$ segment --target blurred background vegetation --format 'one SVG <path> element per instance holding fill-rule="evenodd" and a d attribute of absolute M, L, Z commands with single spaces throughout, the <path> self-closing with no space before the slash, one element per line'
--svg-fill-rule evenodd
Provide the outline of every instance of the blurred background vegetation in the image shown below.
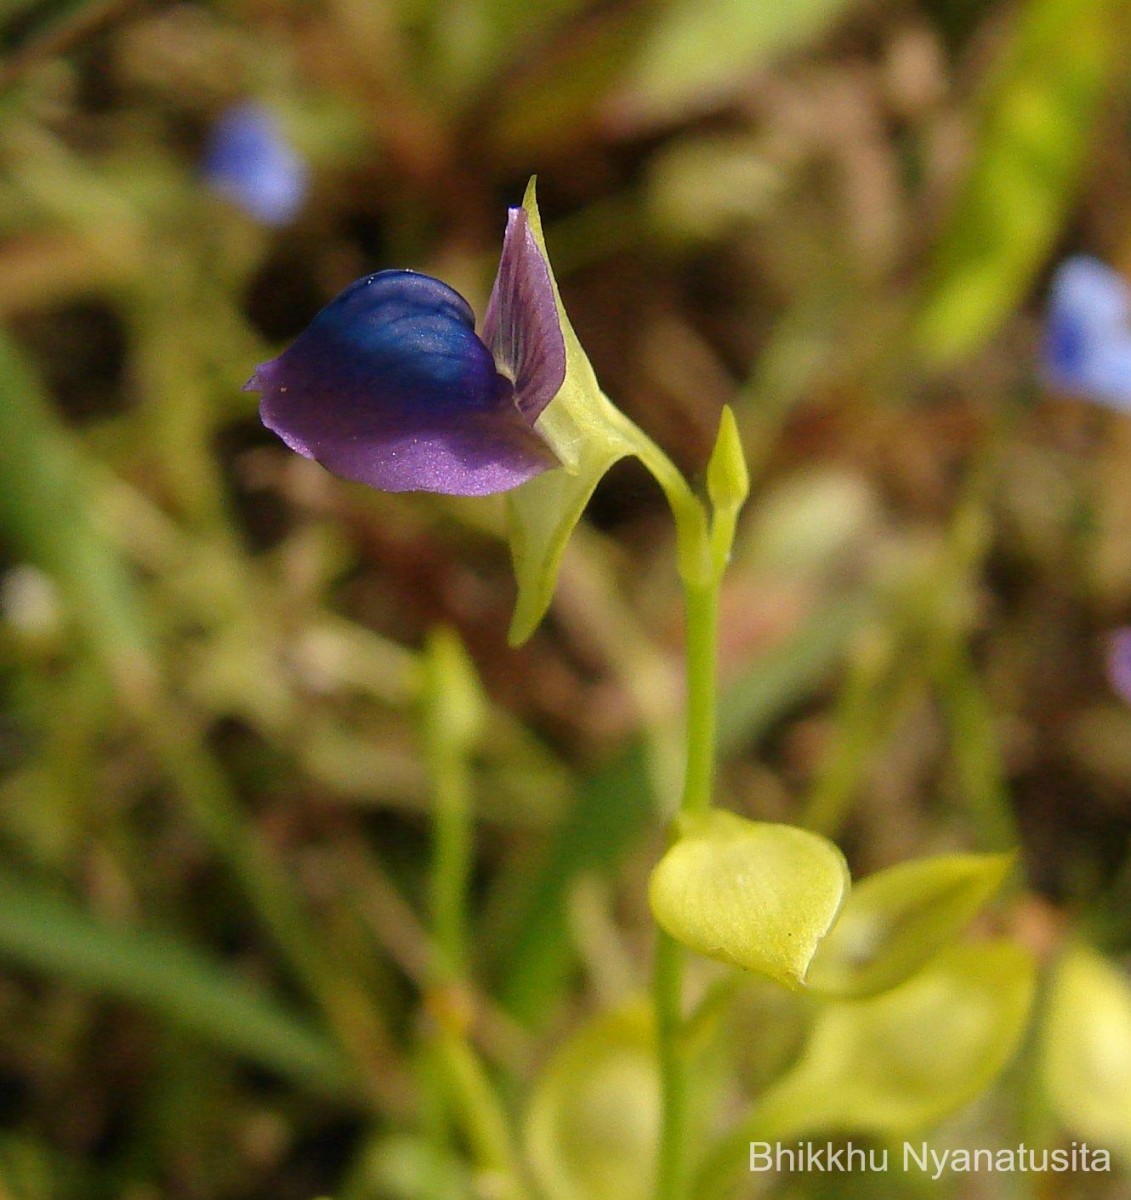
<path fill-rule="evenodd" d="M 489 1131 L 453 1127 L 424 1051 L 437 1028 L 460 1033 L 440 1075 L 483 1061 L 508 1104 L 522 1108 L 553 1047 L 584 1017 L 645 983 L 650 935 L 644 888 L 678 784 L 682 617 L 669 526 L 657 488 L 631 463 L 608 476 L 568 553 L 551 616 L 524 648 L 505 646 L 513 589 L 500 502 L 380 495 L 337 481 L 262 430 L 243 382 L 349 280 L 382 267 L 417 267 L 451 281 L 482 313 L 508 207 L 536 172 L 547 238 L 567 307 L 608 394 L 700 480 L 723 402 L 735 406 L 755 483 L 724 600 L 721 801 L 749 817 L 802 823 L 839 839 L 857 876 L 918 854 L 1021 845 L 1025 881 L 990 918 L 1046 956 L 1080 930 L 1117 961 L 1131 949 L 1131 715 L 1104 680 L 1105 632 L 1131 620 L 1131 425 L 1125 416 L 1041 388 L 1038 352 L 1044 281 L 1065 254 L 1084 250 L 1131 269 L 1131 20 L 1124 0 L 806 0 L 2 0 L 0 26 L 0 1197 L 256 1200 L 492 1195 L 462 1164 Z M 291 222 L 263 226 L 211 186 L 201 164 L 215 122 L 251 98 L 268 107 L 308 170 L 305 200 Z M 472 984 L 438 988 L 428 913 L 445 911 L 429 866 L 432 797 L 453 792 L 477 816 L 469 913 Z M 787 1032 L 739 1037 L 746 1090 L 789 1055 Z M 1121 1173 L 1041 1181 L 1041 1196 L 1128 1196 Z M 760 1032 L 780 1001 L 759 991 L 748 1020 Z M 991 1101 L 974 1132 L 1003 1128 Z M 973 1195 L 961 1178 L 929 1188 Z"/>

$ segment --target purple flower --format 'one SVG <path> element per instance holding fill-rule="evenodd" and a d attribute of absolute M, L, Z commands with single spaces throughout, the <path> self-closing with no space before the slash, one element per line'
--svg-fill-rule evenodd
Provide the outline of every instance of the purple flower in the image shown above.
<path fill-rule="evenodd" d="M 1065 261 L 1053 276 L 1044 336 L 1043 353 L 1044 372 L 1050 386 L 1122 409 L 1131 408 L 1131 289 L 1124 277 L 1094 258 L 1077 255 Z"/>
<path fill-rule="evenodd" d="M 457 292 L 430 276 L 403 270 L 383 271 L 358 279 L 322 310 L 287 351 L 257 368 L 246 389 L 261 392 L 260 418 L 294 450 L 342 476 L 385 491 L 424 490 L 455 495 L 484 495 L 509 490 L 559 463 L 533 424 L 561 386 L 565 375 L 565 347 L 551 276 L 522 209 L 510 210 L 500 264 L 483 323 L 482 339 L 475 334 L 473 311 Z"/>
<path fill-rule="evenodd" d="M 286 224 L 296 216 L 305 199 L 308 181 L 307 166 L 286 140 L 275 115 L 262 104 L 249 102 L 227 110 L 214 125 L 205 148 L 202 171 L 210 186 L 244 209 L 253 219 L 270 226 Z"/>
<path fill-rule="evenodd" d="M 1107 646 L 1107 676 L 1112 687 L 1124 702 L 1131 705 L 1131 626 L 1114 630 L 1108 637 Z"/>

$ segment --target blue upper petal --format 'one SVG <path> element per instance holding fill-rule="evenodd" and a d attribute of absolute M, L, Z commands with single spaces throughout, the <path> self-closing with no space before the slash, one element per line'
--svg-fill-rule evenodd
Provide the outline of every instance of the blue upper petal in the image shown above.
<path fill-rule="evenodd" d="M 438 410 L 480 410 L 492 407 L 510 390 L 506 380 L 499 376 L 492 355 L 474 331 L 475 317 L 468 303 L 445 283 L 421 273 L 397 270 L 380 272 L 358 279 L 323 309 L 287 354 L 304 360 L 310 367 L 355 381 L 366 381 L 381 394 L 381 404 L 430 417 Z"/>
<path fill-rule="evenodd" d="M 555 458 L 516 406 L 513 384 L 498 372 L 491 353 L 475 333 L 473 312 L 460 295 L 441 281 L 410 271 L 385 271 L 359 279 L 320 312 L 294 344 L 279 357 L 259 367 L 248 387 L 262 392 L 262 420 L 298 452 L 315 459 L 337 473 L 385 490 L 426 490 L 473 495 L 506 490 L 557 464 Z"/>

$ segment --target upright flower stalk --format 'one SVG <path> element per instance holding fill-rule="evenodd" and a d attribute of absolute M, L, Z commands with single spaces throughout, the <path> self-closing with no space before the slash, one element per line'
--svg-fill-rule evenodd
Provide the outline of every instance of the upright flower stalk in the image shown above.
<path fill-rule="evenodd" d="M 548 607 L 565 545 L 599 480 L 620 457 L 636 456 L 660 484 L 676 522 L 678 570 L 686 599 L 687 687 L 686 774 L 671 842 L 711 809 L 715 754 L 718 593 L 749 482 L 733 414 L 725 409 L 707 475 L 707 499 L 700 498 L 665 453 L 605 397 L 566 315 L 547 257 L 532 182 L 522 208 L 511 210 L 498 272 L 480 335 L 475 333 L 473 312 L 461 296 L 436 279 L 410 271 L 384 271 L 358 280 L 320 312 L 292 347 L 257 369 L 247 388 L 262 392 L 261 418 L 293 449 L 347 478 L 389 491 L 422 490 L 471 496 L 508 492 L 511 545 L 519 590 L 511 641 L 528 637 Z M 653 995 L 662 1109 L 656 1181 L 657 1200 L 682 1200 L 690 1174 L 688 1041 L 683 1006 L 685 949 L 661 927 L 655 957 Z M 460 798 L 440 806 L 433 892 L 434 924 L 444 973 L 459 975 L 465 944 L 460 908 L 467 871 L 466 804 Z M 433 728 L 430 742 L 434 767 L 443 767 L 448 734 Z M 433 646 L 433 665 L 445 659 L 443 642 Z"/>
<path fill-rule="evenodd" d="M 509 636 L 516 644 L 530 635 L 548 608 L 566 543 L 603 474 L 621 457 L 636 456 L 660 484 L 673 514 L 686 613 L 686 766 L 682 794 L 666 849 L 649 880 L 649 902 L 657 924 L 651 1014 L 618 1032 L 630 1035 L 634 1063 L 655 1044 L 660 1109 L 658 1130 L 649 1092 L 642 1122 L 625 1122 L 632 1185 L 639 1190 L 655 1142 L 654 1200 L 718 1194 L 743 1166 L 744 1145 L 764 1127 L 806 1133 L 814 1116 L 836 1129 L 872 1105 L 886 1131 L 894 1107 L 884 1078 L 900 1065 L 888 1042 L 888 1029 L 920 1018 L 928 1000 L 930 1036 L 955 1008 L 962 1034 L 941 1039 L 940 1083 L 924 1112 L 942 1114 L 971 1094 L 967 1080 L 998 1071 L 1023 1028 L 1036 965 L 1013 947 L 963 947 L 947 962 L 940 950 L 1002 881 L 1007 856 L 980 865 L 946 860 L 861 887 L 854 916 L 837 925 L 852 884 L 844 857 L 832 841 L 796 826 L 756 821 L 714 807 L 719 594 L 749 482 L 734 416 L 725 409 L 700 496 L 662 450 L 604 396 L 564 309 L 548 262 L 533 189 L 509 217 L 499 269 L 480 332 L 465 300 L 438 280 L 409 271 L 380 272 L 357 281 L 320 313 L 290 349 L 258 368 L 249 386 L 262 393 L 262 419 L 292 448 L 350 479 L 390 491 L 423 490 L 466 496 L 505 493 L 518 596 Z M 454 636 L 440 633 L 426 653 L 425 739 L 436 795 L 430 926 L 435 943 L 432 986 L 425 989 L 442 1138 L 450 1118 L 488 1190 L 506 1200 L 526 1200 L 528 1166 L 541 1184 L 569 1165 L 537 1156 L 554 1104 L 533 1105 L 527 1158 L 522 1157 L 503 1095 L 470 1043 L 459 991 L 469 975 L 472 941 L 467 922 L 472 843 L 469 761 L 480 718 L 473 673 Z M 834 1000 L 798 1063 L 770 1096 L 704 1155 L 692 1123 L 695 1049 L 719 1011 L 717 997 L 688 1018 L 684 1010 L 687 949 L 795 988 L 810 986 Z M 1118 404 L 1131 373 L 1130 292 L 1094 264 L 1076 263 L 1060 277 L 1048 341 L 1049 373 L 1063 384 Z M 549 1073 L 552 1093 L 600 1044 L 590 1037 Z M 1113 675 L 1131 693 L 1131 653 L 1122 637 L 1113 648 Z M 971 1007 L 948 999 L 953 989 L 972 994 L 987 1020 L 967 1020 Z M 546 1185 L 549 1195 L 588 1195 L 597 1189 L 588 1184 L 565 1191 Z M 861 920 L 875 950 L 859 957 Z M 572 1121 L 560 1130 L 562 1143 L 578 1141 Z M 921 970 L 922 989 L 901 988 Z"/>
<path fill-rule="evenodd" d="M 685 597 L 686 715 L 685 726 L 686 763 L 680 807 L 672 833 L 677 836 L 681 820 L 706 813 L 712 805 L 716 750 L 719 587 L 731 552 L 737 516 L 748 492 L 748 478 L 733 412 L 725 408 L 708 472 L 711 514 L 660 450 L 650 445 L 639 455 L 665 490 L 677 526 L 679 572 Z M 690 1172 L 689 1095 L 690 1075 L 683 1000 L 686 951 L 680 943 L 663 929 L 658 930 L 653 972 L 653 991 L 662 1110 L 656 1185 L 656 1200 L 680 1200 L 686 1194 Z"/>
<path fill-rule="evenodd" d="M 689 1168 L 688 1095 L 689 1072 L 684 1034 L 683 992 L 686 952 L 683 946 L 662 929 L 658 929 L 653 974 L 653 988 L 662 1101 L 662 1118 L 657 1178 L 657 1200 L 677 1200 L 685 1194 Z M 717 671 L 718 579 L 696 582 L 683 579 L 686 610 L 686 761 L 680 815 L 706 811 L 712 803 L 715 750 Z"/>

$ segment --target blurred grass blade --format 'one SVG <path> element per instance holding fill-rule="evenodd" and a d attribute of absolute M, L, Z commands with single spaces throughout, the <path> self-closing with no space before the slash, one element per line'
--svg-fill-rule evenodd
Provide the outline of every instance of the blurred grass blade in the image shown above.
<path fill-rule="evenodd" d="M 117 685 L 133 696 L 152 687 L 147 650 L 124 570 L 93 529 L 82 460 L 73 445 L 56 426 L 38 381 L 8 337 L 0 330 L 0 533 L 13 544 L 13 549 L 57 578 L 81 631 L 109 667 Z"/>
<path fill-rule="evenodd" d="M 489 88 L 494 77 L 511 62 L 521 61 L 531 42 L 541 41 L 547 28 L 572 17 L 583 0 L 540 0 L 535 4 L 518 4 L 511 0 L 477 0 L 472 4 L 461 3 L 431 4 L 429 37 L 432 45 L 429 82 L 460 104 L 466 104 L 478 89 Z"/>
<path fill-rule="evenodd" d="M 430 633 L 424 657 L 423 727 L 425 751 L 432 783 L 433 847 L 430 877 L 432 930 L 439 958 L 438 971 L 458 980 L 466 973 L 468 940 L 468 886 L 474 862 L 474 788 L 470 758 L 482 736 L 486 704 L 472 661 L 454 629 L 441 626 Z"/>
<path fill-rule="evenodd" d="M 595 13 L 574 33 L 551 42 L 542 56 L 533 58 L 524 70 L 520 62 L 507 86 L 506 100 L 493 115 L 484 139 L 492 154 L 520 170 L 527 170 L 531 163 L 586 143 L 598 119 L 597 110 L 602 100 L 609 94 L 638 43 L 647 8 L 636 10 L 624 6 Z"/>
<path fill-rule="evenodd" d="M 553 1000 L 566 980 L 574 955 L 567 929 L 567 904 L 572 886 L 581 874 L 593 871 L 611 871 L 646 828 L 655 808 L 645 747 L 637 743 L 615 762 L 582 784 L 581 794 L 512 906 L 515 915 L 503 937 L 497 969 L 499 1000 L 516 1019 L 531 1025 L 551 1018 Z"/>
<path fill-rule="evenodd" d="M 789 638 L 749 664 L 741 676 L 724 689 L 719 715 L 718 740 L 720 754 L 724 757 L 757 740 L 792 708 L 810 696 L 844 656 L 853 636 L 875 614 L 876 600 L 870 589 L 862 588 L 835 599 L 819 609 Z"/>
<path fill-rule="evenodd" d="M 626 74 L 623 89 L 614 103 L 618 114 L 633 123 L 654 123 L 678 118 L 725 99 L 746 81 L 757 66 L 816 37 L 848 4 L 849 0 L 770 0 L 667 0 L 652 20 L 649 33 Z"/>
<path fill-rule="evenodd" d="M 970 658 L 969 651 L 954 638 L 938 638 L 935 656 L 935 673 L 940 710 L 948 728 L 953 766 L 960 801 L 967 810 L 980 847 L 989 850 L 1004 850 L 1017 845 L 1020 840 L 1013 812 L 1006 771 L 999 742 L 998 723 L 993 701 Z"/>
<path fill-rule="evenodd" d="M 1088 145 L 1113 66 L 1124 60 L 1129 24 L 1124 0 L 1030 0 L 1017 22 L 996 79 L 984 103 L 979 136 L 970 169 L 937 244 L 926 293 L 916 320 L 915 341 L 923 355 L 935 365 L 945 365 L 978 348 L 1019 300 L 1054 243 L 1085 166 Z"/>
<path fill-rule="evenodd" d="M 56 0 L 52 3 L 35 2 L 27 3 L 23 0 L 0 0 L 0 48 L 5 56 L 0 65 L 0 91 L 11 85 L 13 81 L 34 64 L 63 53 L 133 6 L 133 0 Z"/>
<path fill-rule="evenodd" d="M 144 1006 L 235 1055 L 249 1059 L 284 1076 L 325 1091 L 346 1091 L 350 1079 L 347 1066 L 327 1039 L 223 967 L 165 935 L 114 927 L 91 916 L 64 898 L 8 873 L 0 873 L 0 955 L 10 962 Z"/>
<path fill-rule="evenodd" d="M 55 577 L 72 618 L 95 660 L 109 672 L 123 707 L 156 757 L 185 810 L 236 878 L 297 977 L 318 1002 L 342 1040 L 356 1047 L 380 1044 L 386 1038 L 371 999 L 362 994 L 355 978 L 342 970 L 311 925 L 291 882 L 243 813 L 224 776 L 204 746 L 190 714 L 168 701 L 164 693 L 141 607 L 126 564 L 103 535 L 92 513 L 95 497 L 87 462 L 52 412 L 40 381 L 8 337 L 0 330 L 0 533 L 17 553 Z M 384 1099 L 395 1104 L 391 1084 Z M 376 1088 L 389 1082 L 373 1076 Z"/>

